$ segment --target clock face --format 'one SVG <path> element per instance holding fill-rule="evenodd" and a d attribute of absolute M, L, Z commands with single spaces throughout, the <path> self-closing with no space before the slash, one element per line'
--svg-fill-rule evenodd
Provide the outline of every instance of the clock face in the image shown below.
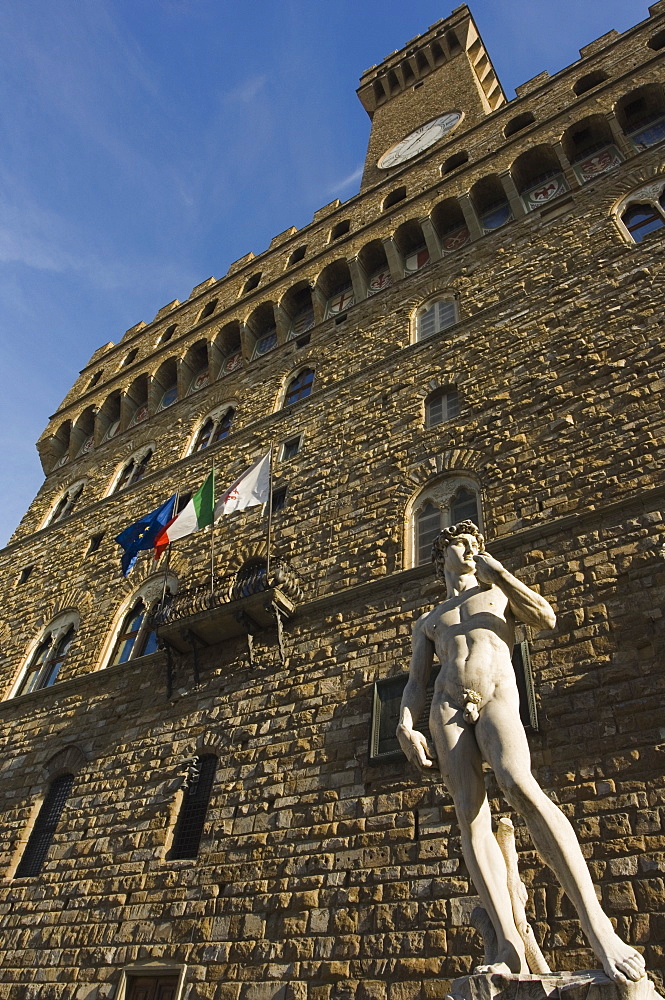
<path fill-rule="evenodd" d="M 377 166 L 382 169 L 387 169 L 407 161 L 428 148 L 453 129 L 462 118 L 462 114 L 456 111 L 452 111 L 438 117 L 416 129 L 384 153 L 378 161 Z"/>

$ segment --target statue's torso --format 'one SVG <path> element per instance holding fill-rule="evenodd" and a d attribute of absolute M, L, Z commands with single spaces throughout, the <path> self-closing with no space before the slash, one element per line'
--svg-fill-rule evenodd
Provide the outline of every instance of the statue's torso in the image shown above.
<path fill-rule="evenodd" d="M 461 708 L 467 699 L 465 692 L 473 691 L 478 697 L 478 704 L 481 708 L 495 693 L 497 686 L 515 688 L 515 679 L 511 661 L 511 652 L 514 641 L 514 627 L 506 596 L 498 586 L 479 585 L 443 602 L 427 615 L 424 622 L 425 633 L 433 643 L 441 666 L 435 689 L 435 700 L 442 698 Z"/>

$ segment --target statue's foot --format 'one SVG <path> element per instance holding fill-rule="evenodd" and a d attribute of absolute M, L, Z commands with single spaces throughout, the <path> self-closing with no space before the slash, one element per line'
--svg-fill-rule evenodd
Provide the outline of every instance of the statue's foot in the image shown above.
<path fill-rule="evenodd" d="M 644 960 L 641 954 L 620 939 L 613 931 L 606 940 L 600 940 L 597 954 L 608 977 L 616 982 L 638 982 L 646 973 Z"/>
<path fill-rule="evenodd" d="M 487 964 L 474 967 L 472 974 L 498 974 L 511 975 L 512 971 L 507 963 L 503 962 L 494 962 L 496 963 Z"/>

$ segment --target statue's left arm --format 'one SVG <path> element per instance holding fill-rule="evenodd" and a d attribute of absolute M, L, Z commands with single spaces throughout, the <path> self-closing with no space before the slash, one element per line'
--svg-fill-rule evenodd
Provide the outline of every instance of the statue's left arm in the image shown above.
<path fill-rule="evenodd" d="M 528 587 L 513 575 L 496 559 L 486 551 L 475 556 L 477 578 L 484 583 L 496 585 L 502 590 L 508 600 L 512 612 L 518 620 L 540 629 L 551 629 L 555 627 L 556 617 L 553 609 L 546 599 Z"/>

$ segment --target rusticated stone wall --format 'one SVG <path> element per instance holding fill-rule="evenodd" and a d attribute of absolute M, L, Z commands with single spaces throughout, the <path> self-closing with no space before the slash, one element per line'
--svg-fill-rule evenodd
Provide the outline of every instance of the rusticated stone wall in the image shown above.
<path fill-rule="evenodd" d="M 305 348 L 290 342 L 50 474 L 1 559 L 0 796 L 4 821 L 0 849 L 0 999 L 100 1000 L 117 996 L 123 969 L 186 969 L 183 997 L 193 1000 L 412 1000 L 445 996 L 450 979 L 472 968 L 481 950 L 467 919 L 474 902 L 449 798 L 436 778 L 411 774 L 403 762 L 369 763 L 368 744 L 373 682 L 406 670 L 412 620 L 438 598 L 428 567 L 411 568 L 406 520 L 413 495 L 440 472 L 470 473 L 480 484 L 490 550 L 553 603 L 559 620 L 555 631 L 530 636 L 540 728 L 529 736 L 536 776 L 574 823 L 608 913 L 623 936 L 641 948 L 655 980 L 665 969 L 664 704 L 665 488 L 663 481 L 663 228 L 638 245 L 628 243 L 611 215 L 618 200 L 665 171 L 662 144 L 629 158 L 618 170 L 570 193 L 554 215 L 530 214 L 354 305 L 342 322 L 318 322 Z M 199 684 L 191 654 L 175 657 L 171 696 L 164 652 L 105 669 L 122 606 L 155 569 L 146 554 L 127 581 L 121 580 L 115 533 L 174 492 L 197 487 L 209 470 L 212 452 L 187 454 L 193 431 L 206 413 L 225 402 L 238 405 L 232 433 L 213 450 L 219 478 L 229 482 L 267 445 L 303 434 L 300 454 L 276 466 L 276 486 L 288 485 L 288 505 L 273 519 L 274 550 L 300 577 L 305 597 L 285 627 L 283 661 L 274 629 L 256 635 L 251 662 L 242 637 L 199 652 Z M 576 918 L 517 823 L 518 847 L 537 937 L 554 969 L 593 967 Z M 119 349 L 99 352 L 50 425 L 158 366 L 171 348 L 153 343 L 173 310 L 163 310 L 155 325 L 131 330 Z M 201 752 L 218 754 L 219 762 L 199 856 L 195 861 L 166 860 L 188 759 Z M 78 609 L 81 623 L 56 685 L 12 700 L 8 697 L 39 631 L 64 609 Z M 49 780 L 70 767 L 76 778 L 41 876 L 12 878 Z M 654 53 L 643 45 L 662 21 L 659 3 L 650 23 L 602 46 L 588 57 L 626 72 L 644 58 L 631 79 L 611 81 L 615 97 L 655 74 Z M 222 520 L 217 533 L 217 574 L 226 579 L 249 557 L 265 549 L 265 522 L 255 509 Z M 412 312 L 437 292 L 456 297 L 460 322 L 422 343 L 412 343 Z M 175 545 L 170 567 L 184 585 L 207 578 L 208 536 L 199 533 Z M 384 192 L 371 188 L 348 206 L 358 224 L 387 237 L 397 223 L 378 211 Z M 156 451 L 145 480 L 123 493 L 106 495 L 123 461 L 150 443 Z M 433 428 L 424 427 L 424 400 L 435 387 L 458 388 L 461 415 Z M 286 409 L 276 409 L 285 381 L 305 363 L 317 370 L 312 396 Z M 40 527 L 62 489 L 79 477 L 88 480 L 81 502 L 63 523 Z M 562 114 L 572 70 L 521 97 Z M 408 169 L 428 212 L 438 197 L 429 159 Z M 268 252 L 278 283 L 290 248 L 291 235 Z M 308 281 L 339 252 L 321 245 L 319 264 L 302 264 Z M 141 346 L 136 369 L 116 375 L 123 351 Z M 213 286 L 206 283 L 179 315 L 193 317 Z M 242 267 L 230 275 L 225 309 L 234 310 Z M 111 358 L 99 387 L 84 393 L 92 369 Z M 497 134 L 496 170 L 506 170 L 512 159 Z M 485 124 L 488 129 L 517 111 L 509 105 Z M 88 539 L 103 529 L 101 548 L 87 556 Z M 202 336 L 200 328 L 183 337 L 179 354 Z M 494 811 L 506 810 L 487 774 Z M 323 239 L 327 215 L 306 235 Z M 23 585 L 18 572 L 35 567 Z"/>

